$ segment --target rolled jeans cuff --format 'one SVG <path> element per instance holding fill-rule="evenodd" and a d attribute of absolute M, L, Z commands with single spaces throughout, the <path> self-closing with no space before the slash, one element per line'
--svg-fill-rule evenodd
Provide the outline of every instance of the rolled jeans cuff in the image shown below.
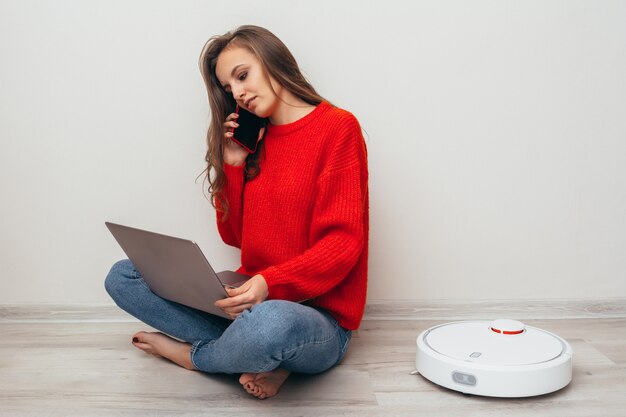
<path fill-rule="evenodd" d="M 194 356 L 197 350 L 199 350 L 201 346 L 207 343 L 206 341 L 199 340 L 194 342 L 191 346 L 190 357 L 192 363 L 196 369 L 200 369 L 199 367 L 194 360 Z"/>

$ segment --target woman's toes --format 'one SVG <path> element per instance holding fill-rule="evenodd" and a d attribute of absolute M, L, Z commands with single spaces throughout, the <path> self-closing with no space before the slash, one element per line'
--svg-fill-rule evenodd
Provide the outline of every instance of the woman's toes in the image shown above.
<path fill-rule="evenodd" d="M 144 340 L 148 333 L 143 331 L 138 331 L 140 332 L 136 332 L 133 336 L 133 342 L 143 342 L 146 340 Z"/>
<path fill-rule="evenodd" d="M 256 376 L 256 374 L 252 373 L 246 373 L 242 374 L 239 380 L 240 383 L 243 387 L 249 394 L 254 395 L 255 391 L 256 383 L 255 385 L 254 380 Z"/>
<path fill-rule="evenodd" d="M 239 381 L 241 385 L 245 386 L 244 387 L 249 383 L 253 381 L 254 381 L 255 375 L 256 374 L 250 373 L 243 373 L 240 377 Z"/>

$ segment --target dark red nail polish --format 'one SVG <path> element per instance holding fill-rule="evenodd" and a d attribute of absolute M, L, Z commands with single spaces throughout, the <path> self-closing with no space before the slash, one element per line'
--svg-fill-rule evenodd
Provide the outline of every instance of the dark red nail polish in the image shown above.
<path fill-rule="evenodd" d="M 135 343 L 139 342 L 139 339 L 137 337 L 133 337 L 132 341 Z"/>

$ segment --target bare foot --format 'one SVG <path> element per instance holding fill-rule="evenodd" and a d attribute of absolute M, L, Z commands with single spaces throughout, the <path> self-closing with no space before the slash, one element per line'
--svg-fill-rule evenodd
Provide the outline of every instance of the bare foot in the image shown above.
<path fill-rule="evenodd" d="M 190 353 L 191 349 L 191 344 L 181 342 L 159 332 L 137 332 L 133 337 L 132 345 L 148 353 L 158 357 L 163 357 L 189 370 L 197 370 L 191 361 Z"/>
<path fill-rule="evenodd" d="M 272 371 L 258 374 L 250 373 L 242 374 L 239 381 L 248 393 L 260 399 L 265 399 L 275 396 L 289 375 L 290 375 L 290 371 L 280 368 L 278 368 Z"/>

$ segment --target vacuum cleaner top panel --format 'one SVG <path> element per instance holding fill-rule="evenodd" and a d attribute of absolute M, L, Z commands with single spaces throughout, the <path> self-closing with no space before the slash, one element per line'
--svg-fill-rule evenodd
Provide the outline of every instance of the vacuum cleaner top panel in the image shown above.
<path fill-rule="evenodd" d="M 499 366 L 506 365 L 525 365 L 536 364 L 552 360 L 560 356 L 566 348 L 559 338 L 548 332 L 533 327 L 525 326 L 519 322 L 511 320 L 497 320 L 492 322 L 488 321 L 455 322 L 437 326 L 424 335 L 423 340 L 430 348 L 439 353 L 450 358 L 479 364 Z"/>

